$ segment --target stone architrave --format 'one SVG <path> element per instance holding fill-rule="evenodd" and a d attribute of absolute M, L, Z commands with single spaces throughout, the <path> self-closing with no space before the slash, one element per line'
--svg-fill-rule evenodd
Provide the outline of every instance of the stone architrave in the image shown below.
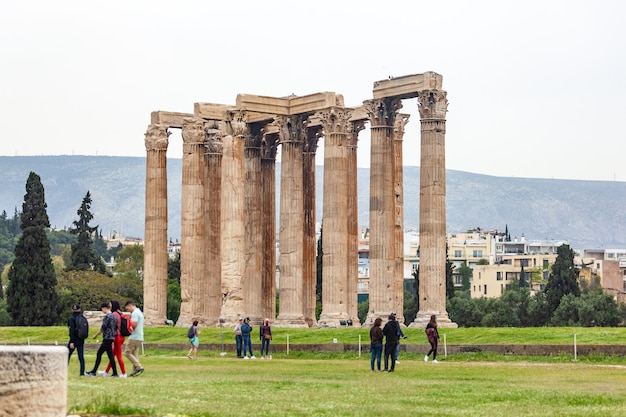
<path fill-rule="evenodd" d="M 262 231 L 263 235 L 262 248 L 263 254 L 261 267 L 262 305 L 262 313 L 265 318 L 269 318 L 273 321 L 276 316 L 276 196 L 275 168 L 278 138 L 276 134 L 271 135 L 265 134 L 261 144 L 261 201 Z"/>
<path fill-rule="evenodd" d="M 310 328 L 316 324 L 316 284 L 317 280 L 316 249 L 316 197 L 315 161 L 318 139 L 319 127 L 307 128 L 307 134 L 303 146 L 303 184 L 304 226 L 303 271 L 302 292 L 303 314 L 307 324 Z"/>
<path fill-rule="evenodd" d="M 262 261 L 263 237 L 261 212 L 262 208 L 261 167 L 261 148 L 262 136 L 261 127 L 257 124 L 252 124 L 249 131 L 244 131 L 244 163 L 245 179 L 244 184 L 245 196 L 245 243 L 246 247 L 243 279 L 242 284 L 244 296 L 245 313 L 256 326 L 262 324 L 264 318 L 263 314 L 262 301 L 267 295 L 262 292 L 262 276 L 260 272 Z"/>
<path fill-rule="evenodd" d="M 146 325 L 152 325 L 163 324 L 167 316 L 167 293 L 168 231 L 167 182 L 167 150 L 169 133 L 165 125 L 148 125 L 145 136 L 146 158 L 146 201 L 144 249 L 144 313 Z"/>
<path fill-rule="evenodd" d="M 182 125 L 183 152 L 182 159 L 182 199 L 181 222 L 181 243 L 180 260 L 181 276 L 180 280 L 181 288 L 181 312 L 176 326 L 187 327 L 195 320 L 207 325 L 204 308 L 205 301 L 202 297 L 203 293 L 203 283 L 205 279 L 205 243 L 204 174 L 205 159 L 204 152 L 205 133 L 203 120 L 195 118 L 185 118 Z"/>
<path fill-rule="evenodd" d="M 202 293 L 205 300 L 204 313 L 208 324 L 218 324 L 221 311 L 221 195 L 222 167 L 222 154 L 223 150 L 222 141 L 223 132 L 218 121 L 213 121 L 208 123 L 205 129 L 206 136 L 205 141 L 205 173 L 204 177 L 205 233 L 205 279 Z"/>
<path fill-rule="evenodd" d="M 348 311 L 349 298 L 355 295 L 348 292 L 348 256 L 347 252 L 348 224 L 349 215 L 348 210 L 348 200 L 349 192 L 347 147 L 349 132 L 349 120 L 351 113 L 342 108 L 332 107 L 317 113 L 322 125 L 324 133 L 324 166 L 323 209 L 322 238 L 323 257 L 322 284 L 322 310 L 318 324 L 323 327 L 340 327 L 340 321 L 345 321 L 351 318 Z"/>
<path fill-rule="evenodd" d="M 445 200 L 446 188 L 445 165 L 445 127 L 447 107 L 448 103 L 445 91 L 434 89 L 419 90 L 418 105 L 421 122 L 420 198 L 420 221 L 419 310 L 411 327 L 425 327 L 432 315 L 436 315 L 439 327 L 458 327 L 449 319 L 446 309 L 446 211 Z"/>
<path fill-rule="evenodd" d="M 394 186 L 395 171 L 394 166 L 394 137 L 393 132 L 397 113 L 401 106 L 400 98 L 391 97 L 364 101 L 364 106 L 371 123 L 370 195 L 370 284 L 369 309 L 366 321 L 367 325 L 371 326 L 376 318 L 380 317 L 384 319 L 396 308 L 395 280 L 395 255 L 396 251 L 394 225 L 395 221 L 395 209 Z"/>
<path fill-rule="evenodd" d="M 308 327 L 303 314 L 302 289 L 303 276 L 304 224 L 303 169 L 302 159 L 303 145 L 306 135 L 307 115 L 297 115 L 292 117 L 278 116 L 275 120 L 275 125 L 278 129 L 281 146 L 281 182 L 280 205 L 280 246 L 279 315 L 276 320 L 275 325 L 283 327 Z"/>
<path fill-rule="evenodd" d="M 365 120 L 359 120 L 350 122 L 346 148 L 347 171 L 348 173 L 347 178 L 348 182 L 347 191 L 347 213 L 348 217 L 347 236 L 347 290 L 348 294 L 347 303 L 347 308 L 349 319 L 351 319 L 354 327 L 361 327 L 358 315 L 358 242 L 359 238 L 358 233 L 358 190 L 357 145 L 359 132 L 365 128 Z"/>
<path fill-rule="evenodd" d="M 232 118 L 229 122 L 232 133 L 223 137 L 223 161 L 222 194 L 226 198 L 222 198 L 221 204 L 222 268 L 222 302 L 220 322 L 228 326 L 233 325 L 242 314 L 248 314 L 247 308 L 244 304 L 244 292 L 242 287 L 246 248 L 245 190 L 244 155 L 244 138 L 249 133 L 246 121 L 246 112 L 231 112 Z"/>
<path fill-rule="evenodd" d="M 394 309 L 398 322 L 404 325 L 405 320 L 403 315 L 404 297 L 404 225 L 403 221 L 404 217 L 403 194 L 403 151 L 402 147 L 404 131 L 404 127 L 408 122 L 410 115 L 406 114 L 398 114 L 395 121 L 394 132 L 394 196 L 395 206 L 394 239 L 395 243 L 394 276 L 394 290 L 395 294 Z"/>

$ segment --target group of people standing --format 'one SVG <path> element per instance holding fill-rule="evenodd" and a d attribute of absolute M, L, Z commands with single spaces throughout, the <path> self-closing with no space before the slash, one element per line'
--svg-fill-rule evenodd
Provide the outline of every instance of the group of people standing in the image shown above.
<path fill-rule="evenodd" d="M 251 335 L 253 328 L 248 317 L 245 318 L 239 317 L 238 322 L 234 327 L 233 331 L 235 336 L 237 358 L 250 359 L 256 359 L 252 349 Z M 269 350 L 272 337 L 271 326 L 267 317 L 259 329 L 259 335 L 261 343 L 261 359 L 272 359 Z M 250 357 L 247 356 L 249 352 Z"/>
<path fill-rule="evenodd" d="M 384 368 L 381 372 L 394 372 L 399 352 L 400 342 L 400 338 L 406 338 L 396 317 L 396 313 L 391 313 L 388 318 L 388 321 L 382 329 L 382 318 L 376 318 L 373 325 L 370 330 L 371 371 L 381 371 L 381 358 L 383 355 L 383 337 L 385 341 L 384 348 Z M 436 315 L 432 315 L 429 322 L 426 327 L 426 333 L 431 349 L 425 357 L 425 361 L 428 361 L 430 355 L 433 354 L 433 363 L 437 363 L 436 357 L 439 338 L 436 319 Z"/>
<path fill-rule="evenodd" d="M 125 319 L 130 320 L 132 328 L 132 333 L 128 338 L 126 345 L 125 354 L 133 365 L 133 370 L 128 376 L 122 354 L 123 346 L 127 339 L 122 333 L 123 324 L 121 306 L 119 300 L 113 300 L 101 303 L 101 310 L 104 315 L 100 329 L 93 335 L 93 339 L 97 339 L 102 334 L 102 342 L 97 351 L 95 364 L 92 370 L 85 372 L 84 349 L 85 340 L 89 336 L 81 328 L 81 322 L 85 320 L 80 304 L 72 304 L 72 315 L 68 318 L 69 340 L 67 347 L 69 351 L 68 362 L 76 349 L 80 366 L 80 375 L 96 376 L 97 375 L 108 376 L 112 369 L 111 376 L 124 378 L 140 375 L 144 370 L 138 358 L 139 349 L 143 341 L 143 331 L 144 317 L 142 312 L 132 301 L 128 301 L 125 305 L 126 312 L 130 313 L 130 317 Z M 102 357 L 106 353 L 108 361 L 105 371 L 98 371 Z M 118 374 L 118 364 L 122 374 Z"/>

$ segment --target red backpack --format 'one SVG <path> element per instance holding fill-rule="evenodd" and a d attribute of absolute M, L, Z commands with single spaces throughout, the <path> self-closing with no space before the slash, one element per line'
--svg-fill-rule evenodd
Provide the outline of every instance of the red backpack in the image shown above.
<path fill-rule="evenodd" d="M 126 337 L 131 335 L 133 331 L 133 330 L 130 318 L 118 311 L 117 313 L 120 315 L 120 323 L 119 332 L 122 336 Z"/>

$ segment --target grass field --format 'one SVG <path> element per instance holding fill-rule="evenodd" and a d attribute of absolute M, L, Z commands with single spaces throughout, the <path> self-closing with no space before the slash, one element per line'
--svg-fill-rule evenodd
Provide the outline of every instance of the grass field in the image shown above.
<path fill-rule="evenodd" d="M 219 351 L 202 350 L 202 343 L 220 343 L 222 333 L 230 346 L 234 343 L 229 329 L 202 329 L 199 360 L 187 360 L 186 328 L 146 328 L 146 350 L 141 359 L 146 371 L 137 378 L 120 379 L 78 376 L 78 360 L 73 357 L 69 369 L 68 394 L 68 413 L 85 415 L 189 416 L 390 416 L 626 416 L 626 358 L 619 356 L 581 356 L 575 362 L 572 355 L 523 357 L 472 353 L 444 356 L 440 347 L 439 364 L 423 362 L 423 355 L 402 353 L 394 374 L 370 372 L 369 354 L 309 352 L 274 353 L 273 360 L 243 360 L 234 358 L 232 352 L 221 358 Z M 571 344 L 575 333 L 580 344 L 626 344 L 626 328 L 563 328 L 479 329 L 442 329 L 449 343 L 468 344 L 524 343 L 529 344 Z M 288 336 L 291 343 L 331 343 L 334 337 L 341 343 L 357 343 L 360 334 L 363 344 L 368 344 L 367 329 L 274 329 L 274 343 L 285 343 Z M 0 344 L 37 344 L 66 343 L 66 329 L 62 327 L 20 328 L 0 328 Z M 406 343 L 425 344 L 424 330 L 408 329 Z M 86 350 L 87 370 L 94 365 L 95 348 Z M 155 348 L 156 344 L 180 344 L 180 349 L 172 350 Z M 257 356 L 259 347 L 256 338 L 252 340 Z"/>
<path fill-rule="evenodd" d="M 626 416 L 626 368 L 622 365 L 601 365 L 575 362 L 543 363 L 520 360 L 508 362 L 441 360 L 439 364 L 427 363 L 420 358 L 401 357 L 394 373 L 370 372 L 368 358 L 316 359 L 297 359 L 274 356 L 273 360 L 248 360 L 208 355 L 191 361 L 181 353 L 176 356 L 168 355 L 148 356 L 141 358 L 146 371 L 138 377 L 125 379 L 78 376 L 77 359 L 72 360 L 68 386 L 68 412 L 82 415 L 211 416 L 447 416 Z M 86 358 L 88 366 L 93 364 L 94 356 Z"/>

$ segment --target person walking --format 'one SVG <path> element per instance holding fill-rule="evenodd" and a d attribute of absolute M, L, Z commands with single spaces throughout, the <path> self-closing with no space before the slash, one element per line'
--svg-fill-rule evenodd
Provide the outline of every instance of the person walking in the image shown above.
<path fill-rule="evenodd" d="M 188 330 L 188 334 L 187 335 L 191 346 L 187 356 L 190 359 L 197 359 L 197 351 L 199 344 L 199 336 L 200 332 L 198 328 L 198 323 L 199 323 L 196 319 L 192 324 Z"/>
<path fill-rule="evenodd" d="M 400 344 L 400 339 L 405 339 L 407 338 L 403 332 L 401 328 L 399 321 L 398 324 L 398 340 L 396 348 L 395 357 L 395 363 L 397 364 L 401 363 L 398 360 L 399 355 L 400 351 L 400 347 L 401 343 Z"/>
<path fill-rule="evenodd" d="M 114 316 L 116 320 L 116 329 L 114 341 L 113 346 L 113 352 L 114 356 L 117 360 L 120 368 L 121 373 L 120 378 L 126 378 L 127 376 L 125 368 L 125 364 L 123 358 L 122 351 L 123 353 L 123 345 L 125 341 L 125 337 L 121 333 L 122 317 L 121 306 L 119 300 L 111 300 L 111 309 Z M 103 376 L 107 376 L 111 368 L 111 363 L 109 363 L 104 371 L 100 371 L 99 374 Z"/>
<path fill-rule="evenodd" d="M 431 353 L 433 354 L 433 358 L 432 363 L 439 363 L 436 359 L 437 354 L 438 342 L 440 340 L 438 332 L 438 326 L 436 318 L 436 315 L 431 315 L 430 321 L 427 325 L 425 330 L 428 340 L 430 344 L 431 348 L 423 360 L 427 362 Z"/>
<path fill-rule="evenodd" d="M 381 318 L 376 318 L 373 325 L 370 330 L 370 340 L 371 344 L 370 348 L 371 354 L 371 371 L 374 372 L 375 370 L 375 363 L 377 366 L 377 370 L 381 372 L 381 360 L 383 345 L 382 343 L 383 339 L 383 333 L 381 328 L 382 320 Z"/>
<path fill-rule="evenodd" d="M 268 320 L 270 319 L 266 318 L 263 325 L 260 328 L 260 337 L 262 345 L 261 350 L 261 359 L 273 359 L 269 353 L 270 342 L 272 338 L 271 327 Z"/>
<path fill-rule="evenodd" d="M 384 372 L 394 372 L 395 368 L 395 363 L 396 359 L 395 355 L 396 351 L 396 347 L 398 342 L 398 323 L 395 314 L 391 313 L 388 318 L 388 321 L 385 325 L 382 332 L 385 337 L 384 356 Z M 391 359 L 391 366 L 392 367 L 388 368 L 388 363 L 390 357 Z"/>
<path fill-rule="evenodd" d="M 242 339 L 241 326 L 243 321 L 243 317 L 239 317 L 237 324 L 235 326 L 233 332 L 234 330 L 236 344 L 237 358 L 242 358 Z"/>
<path fill-rule="evenodd" d="M 67 346 L 69 351 L 68 360 L 68 364 L 75 349 L 79 360 L 80 368 L 79 375 L 84 376 L 85 372 L 84 349 L 84 341 L 88 336 L 88 324 L 87 327 L 87 334 L 81 334 L 83 330 L 79 329 L 80 322 L 87 319 L 83 315 L 81 308 L 79 304 L 72 304 L 71 309 L 72 309 L 72 313 L 68 319 L 69 341 Z"/>
<path fill-rule="evenodd" d="M 243 352 L 243 359 L 249 359 L 247 355 L 248 351 L 250 354 L 250 359 L 256 359 L 253 353 L 251 339 L 250 335 L 252 330 L 252 326 L 250 324 L 250 318 L 246 317 L 243 322 L 241 329 L 242 334 Z"/>
<path fill-rule="evenodd" d="M 132 377 L 137 376 L 143 373 L 144 369 L 139 360 L 138 355 L 139 349 L 143 343 L 144 333 L 144 317 L 142 311 L 131 301 L 127 301 L 125 305 L 125 310 L 130 313 L 131 317 L 130 318 L 133 331 L 126 344 L 125 353 L 126 357 L 130 360 L 133 365 L 133 372 L 128 376 Z"/>
<path fill-rule="evenodd" d="M 111 311 L 111 306 L 109 302 L 104 302 L 101 306 L 101 311 L 105 314 L 100 329 L 93 337 L 95 340 L 101 333 L 103 336 L 103 340 L 97 352 L 96 361 L 92 370 L 84 373 L 86 375 L 93 376 L 97 375 L 98 368 L 101 362 L 102 355 L 106 352 L 109 362 L 112 366 L 113 372 L 112 377 L 118 377 L 116 364 L 115 363 L 113 352 L 113 343 L 115 338 L 116 326 L 116 321 L 115 317 Z"/>

